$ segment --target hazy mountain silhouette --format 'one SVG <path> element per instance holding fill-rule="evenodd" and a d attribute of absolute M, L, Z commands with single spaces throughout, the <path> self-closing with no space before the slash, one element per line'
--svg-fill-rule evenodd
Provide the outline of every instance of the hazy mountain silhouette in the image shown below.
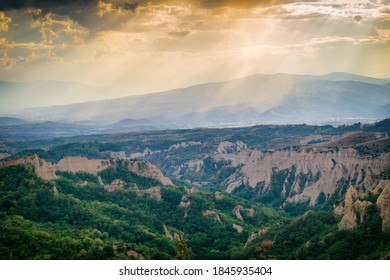
<path fill-rule="evenodd" d="M 379 119 L 388 117 L 388 104 L 390 104 L 390 85 L 386 79 L 377 79 L 343 73 L 333 73 L 323 76 L 295 75 L 284 74 L 266 75 L 256 75 L 228 81 L 202 84 L 163 92 L 107 100 L 79 103 L 67 105 L 25 109 L 18 111 L 19 115 L 29 120 L 42 121 L 51 120 L 56 121 L 89 123 L 101 125 L 107 125 L 127 119 L 139 120 L 144 119 L 156 122 L 161 125 L 194 126 L 211 126 L 244 125 L 260 123 L 325 122 L 362 119 Z M 116 123 L 116 126 L 135 126 L 133 124 Z"/>

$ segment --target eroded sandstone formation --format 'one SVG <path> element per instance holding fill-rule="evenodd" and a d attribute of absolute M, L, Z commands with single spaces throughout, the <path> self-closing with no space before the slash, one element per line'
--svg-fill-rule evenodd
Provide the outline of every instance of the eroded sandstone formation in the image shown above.
<path fill-rule="evenodd" d="M 76 156 L 66 157 L 60 160 L 57 164 L 53 164 L 42 159 L 37 155 L 30 155 L 22 158 L 0 161 L 0 167 L 2 167 L 20 164 L 26 165 L 26 164 L 34 166 L 38 176 L 44 179 L 49 180 L 57 178 L 56 171 L 64 171 L 76 173 L 77 172 L 84 172 L 96 175 L 101 171 L 109 167 L 114 166 L 119 162 L 115 160 L 99 159 L 89 159 L 85 157 Z M 162 174 L 161 170 L 152 164 L 144 160 L 132 160 L 130 161 L 124 161 L 127 165 L 128 170 L 140 176 L 155 179 L 162 183 L 164 185 L 173 185 L 170 179 L 166 177 Z"/>
<path fill-rule="evenodd" d="M 230 176 L 221 183 L 225 187 L 227 192 L 232 192 L 240 186 L 245 185 L 252 188 L 261 188 L 259 192 L 268 193 L 272 187 L 272 178 L 284 172 L 285 176 L 282 188 L 281 194 L 289 202 L 303 202 L 310 201 L 310 205 L 315 205 L 321 192 L 327 197 L 340 193 L 342 187 L 347 183 L 353 184 L 359 191 L 373 189 L 377 182 L 376 177 L 390 165 L 390 153 L 383 153 L 377 156 L 362 156 L 354 148 L 328 149 L 297 149 L 291 148 L 264 152 L 254 149 L 244 148 L 234 153 L 217 152 L 210 157 L 213 161 L 226 167 L 231 167 L 236 169 Z M 189 162 L 181 167 L 201 175 L 205 168 L 204 160 L 195 160 Z"/>

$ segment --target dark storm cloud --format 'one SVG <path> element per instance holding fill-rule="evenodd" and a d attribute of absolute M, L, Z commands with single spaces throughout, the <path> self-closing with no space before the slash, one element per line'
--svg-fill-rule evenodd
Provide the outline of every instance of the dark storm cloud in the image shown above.
<path fill-rule="evenodd" d="M 139 2 L 134 2 L 136 3 L 124 3 L 123 8 L 126 10 L 130 10 L 134 12 L 137 8 L 139 6 Z"/>
<path fill-rule="evenodd" d="M 34 8 L 42 10 L 42 15 L 46 14 L 50 12 L 56 13 L 61 15 L 65 15 L 77 21 L 82 20 L 82 14 L 84 13 L 92 7 L 95 7 L 99 0 L 15 0 L 11 1 L 0 1 L 0 10 L 6 11 L 11 10 L 15 10 L 27 8 Z"/>
<path fill-rule="evenodd" d="M 37 8 L 42 9 L 45 13 L 50 11 L 62 14 L 73 13 L 72 9 L 83 8 L 87 8 L 96 5 L 100 0 L 12 0 L 0 1 L 0 10 L 6 11 L 7 10 L 27 8 Z M 210 8 L 210 9 L 222 7 L 241 7 L 239 8 L 252 7 L 258 5 L 266 5 L 293 2 L 292 0 L 189 0 L 188 2 L 199 5 L 204 8 Z M 135 11 L 139 5 L 144 5 L 150 2 L 155 4 L 176 2 L 173 0 L 157 0 L 153 1 L 147 0 L 140 0 L 136 2 L 125 0 L 113 0 L 111 1 L 107 0 L 103 2 L 116 4 L 127 10 Z"/>
<path fill-rule="evenodd" d="M 8 1 L 0 2 L 0 10 L 20 9 L 21 8 L 25 7 L 28 1 L 26 0 L 15 0 L 13 1 Z"/>
<path fill-rule="evenodd" d="M 64 8 L 68 8 L 71 6 L 87 6 L 92 4 L 96 4 L 99 0 L 14 0 L 10 1 L 4 1 L 0 2 L 0 10 L 4 10 L 19 9 L 28 7 L 35 8 L 39 8 L 43 10 L 49 9 L 50 10 L 64 10 Z"/>
<path fill-rule="evenodd" d="M 60 15 L 66 16 L 84 26 L 89 26 L 89 21 L 91 16 L 93 16 L 90 11 L 96 7 L 99 0 L 11 0 L 13 1 L 5 0 L 7 1 L 0 0 L 0 10 L 4 11 L 24 9 L 32 8 L 33 9 L 39 9 L 42 11 L 36 15 L 32 15 L 35 19 L 39 17 L 43 17 L 49 13 L 54 13 Z"/>

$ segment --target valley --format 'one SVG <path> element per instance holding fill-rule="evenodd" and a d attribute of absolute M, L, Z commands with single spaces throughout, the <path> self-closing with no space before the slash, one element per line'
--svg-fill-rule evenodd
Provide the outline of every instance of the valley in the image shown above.
<path fill-rule="evenodd" d="M 389 201 L 390 121 L 386 119 L 377 123 L 345 125 L 336 127 L 328 125 L 265 125 L 235 128 L 208 128 L 152 131 L 79 136 L 41 140 L 3 140 L 1 149 L 4 157 L 0 162 L 1 209 L 1 258 L 6 259 L 128 259 L 385 259 L 389 257 L 390 225 Z M 16 246 L 16 239 L 25 241 Z"/>

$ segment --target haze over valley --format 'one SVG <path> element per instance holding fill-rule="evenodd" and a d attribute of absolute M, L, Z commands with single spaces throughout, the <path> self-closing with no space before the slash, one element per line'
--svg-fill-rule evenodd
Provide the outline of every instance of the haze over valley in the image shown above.
<path fill-rule="evenodd" d="M 204 84 L 163 92 L 105 100 L 63 105 L 28 108 L 18 108 L 18 100 L 28 99 L 29 95 L 36 94 L 37 100 L 45 99 L 56 90 L 52 86 L 54 82 L 41 83 L 42 91 L 35 90 L 30 84 L 20 84 L 4 85 L 0 94 L 3 101 L 2 106 L 11 112 L 3 116 L 20 118 L 37 124 L 33 126 L 24 124 L 18 126 L 11 122 L 12 127 L 2 126 L 3 134 L 14 133 L 21 129 L 26 133 L 35 129 L 50 132 L 50 126 L 58 130 L 67 130 L 69 135 L 122 132 L 138 130 L 151 130 L 171 128 L 244 126 L 260 124 L 312 123 L 321 124 L 333 124 L 376 121 L 388 117 L 390 112 L 390 84 L 388 80 L 371 78 L 343 73 L 334 73 L 323 76 L 306 76 L 282 74 L 268 75 L 256 75 L 229 81 Z M 80 95 L 85 94 L 86 98 L 93 93 L 97 96 L 108 89 L 88 88 L 89 92 L 81 90 L 79 85 L 69 83 L 59 88 L 59 97 L 67 96 L 62 90 L 74 92 Z M 60 99 L 51 98 L 50 102 L 64 102 Z"/>

